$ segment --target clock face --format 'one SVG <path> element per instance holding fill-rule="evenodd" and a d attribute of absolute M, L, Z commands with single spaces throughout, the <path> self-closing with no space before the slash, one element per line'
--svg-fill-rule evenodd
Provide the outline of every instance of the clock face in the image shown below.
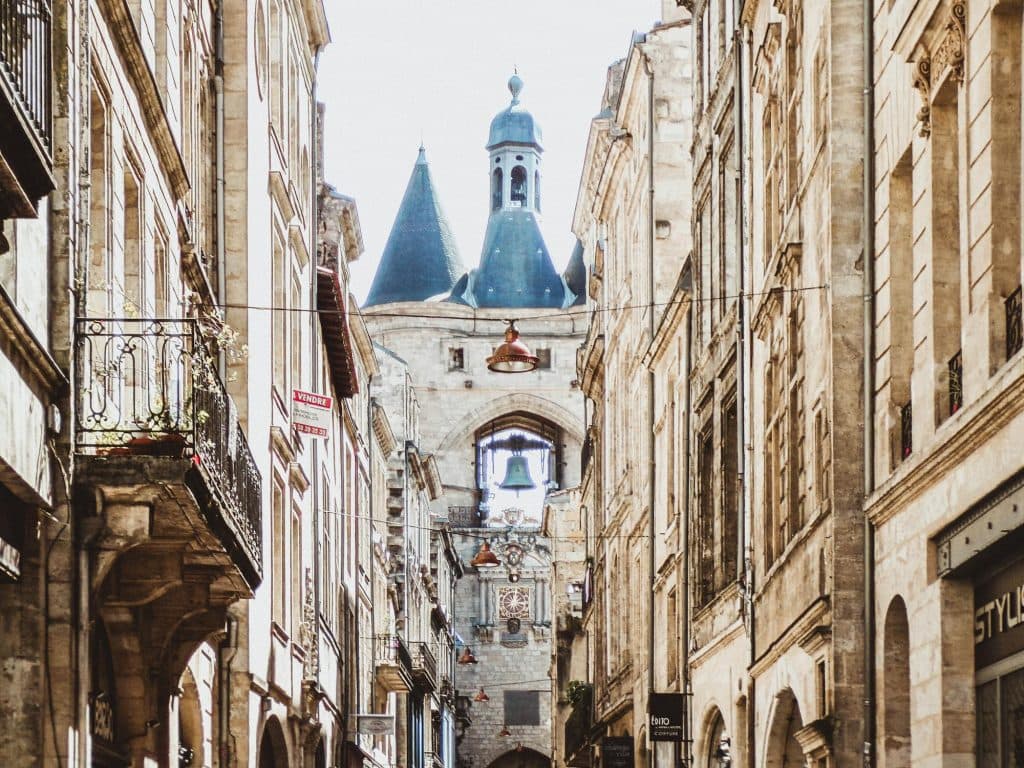
<path fill-rule="evenodd" d="M 499 590 L 499 616 L 503 619 L 515 618 L 519 619 L 528 618 L 530 606 L 529 593 L 528 589 L 521 587 L 504 587 Z"/>

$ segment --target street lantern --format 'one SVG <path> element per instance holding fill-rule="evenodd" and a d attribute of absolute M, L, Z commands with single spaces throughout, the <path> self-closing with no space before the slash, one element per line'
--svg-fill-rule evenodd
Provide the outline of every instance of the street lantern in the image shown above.
<path fill-rule="evenodd" d="M 502 563 L 490 549 L 489 543 L 484 541 L 479 550 L 470 562 L 470 565 L 477 568 L 490 568 L 499 566 Z"/>
<path fill-rule="evenodd" d="M 520 339 L 514 320 L 508 320 L 509 326 L 505 332 L 505 340 L 486 361 L 489 370 L 501 373 L 518 373 L 532 371 L 537 367 L 539 360 Z"/>
<path fill-rule="evenodd" d="M 484 689 L 481 687 L 478 693 L 474 697 L 475 702 L 487 702 L 491 699 L 486 693 Z"/>
<path fill-rule="evenodd" d="M 473 664 L 477 664 L 478 661 L 468 646 L 466 646 L 463 652 L 456 662 L 461 665 Z"/>

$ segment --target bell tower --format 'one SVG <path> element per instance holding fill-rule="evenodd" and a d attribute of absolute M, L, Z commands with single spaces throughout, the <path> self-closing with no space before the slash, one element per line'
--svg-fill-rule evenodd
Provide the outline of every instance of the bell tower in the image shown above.
<path fill-rule="evenodd" d="M 524 85 L 518 74 L 513 74 L 507 84 L 512 97 L 509 107 L 498 114 L 492 121 L 487 149 L 489 153 L 490 173 L 490 214 L 505 210 L 526 210 L 537 214 L 541 213 L 540 170 L 542 149 L 540 128 L 532 116 L 521 104 L 519 97 Z"/>

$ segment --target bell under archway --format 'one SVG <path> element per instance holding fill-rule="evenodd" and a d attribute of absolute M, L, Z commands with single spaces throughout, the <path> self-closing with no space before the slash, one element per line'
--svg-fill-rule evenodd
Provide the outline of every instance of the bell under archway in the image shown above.
<path fill-rule="evenodd" d="M 521 491 L 535 488 L 536 486 L 530 474 L 527 457 L 522 455 L 512 455 L 507 460 L 505 477 L 499 487 L 505 490 Z"/>

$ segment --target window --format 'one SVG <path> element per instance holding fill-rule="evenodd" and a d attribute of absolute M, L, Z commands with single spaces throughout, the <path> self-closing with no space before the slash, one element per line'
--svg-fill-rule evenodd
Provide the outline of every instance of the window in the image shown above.
<path fill-rule="evenodd" d="M 787 91 L 786 120 L 786 196 L 787 208 L 795 202 L 800 180 L 801 148 L 800 135 L 802 128 L 801 121 L 802 89 L 802 12 L 799 2 L 794 2 L 790 14 L 786 42 L 786 85 Z"/>
<path fill-rule="evenodd" d="M 527 200 L 527 177 L 525 168 L 522 166 L 516 166 L 512 170 L 511 177 L 510 199 L 513 205 L 524 206 Z"/>
<path fill-rule="evenodd" d="M 890 402 L 897 410 L 910 403 L 914 353 L 913 332 L 913 170 L 912 149 L 908 148 L 891 172 L 889 186 L 888 223 L 889 277 L 887 286 L 889 294 L 888 308 L 889 336 Z M 892 467 L 904 459 L 899 439 L 899 421 L 891 432 Z"/>
<path fill-rule="evenodd" d="M 539 171 L 536 170 L 534 180 L 534 206 L 538 213 L 541 209 L 540 182 Z"/>
<path fill-rule="evenodd" d="M 496 168 L 492 175 L 492 211 L 496 211 L 500 209 L 502 205 L 503 193 L 503 173 L 501 168 Z"/>
<path fill-rule="evenodd" d="M 667 634 L 666 665 L 667 687 L 672 690 L 678 678 L 678 619 L 677 596 L 676 590 L 674 589 L 668 593 L 666 601 L 666 626 Z"/>
<path fill-rule="evenodd" d="M 283 42 L 282 15 L 279 0 L 270 0 L 270 92 L 271 120 L 274 130 L 279 138 L 283 138 L 284 124 L 283 118 L 284 110 L 284 63 L 286 54 Z"/>
<path fill-rule="evenodd" d="M 701 432 L 698 442 L 698 524 L 696 529 L 698 556 L 697 566 L 699 575 L 698 580 L 697 606 L 704 606 L 713 598 L 715 582 L 714 577 L 715 538 L 714 523 L 714 452 L 713 429 L 710 424 Z"/>
<path fill-rule="evenodd" d="M 87 300 L 88 314 L 92 316 L 107 317 L 112 316 L 112 261 L 109 256 L 110 230 L 109 188 L 110 178 L 108 151 L 107 104 L 97 92 L 91 94 L 90 143 L 90 231 L 89 290 Z"/>
<path fill-rule="evenodd" d="M 816 410 L 814 424 L 815 438 L 815 476 L 814 480 L 816 491 L 819 511 L 823 513 L 830 511 L 831 495 L 831 462 L 832 450 L 828 416 L 823 402 Z"/>
<path fill-rule="evenodd" d="M 460 371 L 465 369 L 465 361 L 464 348 L 460 347 L 454 348 L 449 347 L 448 350 L 448 369 L 452 371 L 456 370 Z"/>
<path fill-rule="evenodd" d="M 286 396 L 286 330 L 287 320 L 285 284 L 285 252 L 281 237 L 275 229 L 272 236 L 272 303 L 274 308 L 272 312 L 272 338 L 273 384 L 281 398 Z"/>
<path fill-rule="evenodd" d="M 280 627 L 285 627 L 285 592 L 286 586 L 284 498 L 284 488 L 279 479 L 275 475 L 272 488 L 272 550 L 271 554 L 272 598 L 272 619 Z"/>
<path fill-rule="evenodd" d="M 123 298 L 125 315 L 129 317 L 144 317 L 148 315 L 146 288 L 146 270 L 142 251 L 141 230 L 141 220 L 142 214 L 139 178 L 131 162 L 125 161 L 123 168 L 122 232 L 123 242 L 124 270 Z"/>
<path fill-rule="evenodd" d="M 297 506 L 293 506 L 291 517 L 289 574 L 290 582 L 291 635 L 294 642 L 298 642 L 300 637 L 300 629 L 303 618 L 303 576 L 301 514 Z"/>
<path fill-rule="evenodd" d="M 721 538 L 720 557 L 721 567 L 718 572 L 717 587 L 720 590 L 732 583 L 738 576 L 738 559 L 739 485 L 738 462 L 738 421 L 737 402 L 734 393 L 724 407 L 721 420 L 721 437 L 722 453 L 720 461 L 721 470 Z"/>
<path fill-rule="evenodd" d="M 535 726 L 540 725 L 540 700 L 538 691 L 504 691 L 504 724 L 510 726 Z"/>

